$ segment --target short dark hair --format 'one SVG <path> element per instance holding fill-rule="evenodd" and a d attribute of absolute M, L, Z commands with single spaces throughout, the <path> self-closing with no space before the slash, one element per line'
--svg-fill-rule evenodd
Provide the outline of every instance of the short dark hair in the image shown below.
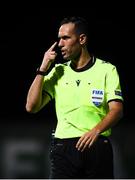
<path fill-rule="evenodd" d="M 60 23 L 60 27 L 61 26 L 64 24 L 71 23 L 75 24 L 76 33 L 79 35 L 82 34 L 86 34 L 84 35 L 88 36 L 88 23 L 84 18 L 80 17 L 77 17 L 73 16 L 71 17 L 67 17 L 63 19 Z"/>

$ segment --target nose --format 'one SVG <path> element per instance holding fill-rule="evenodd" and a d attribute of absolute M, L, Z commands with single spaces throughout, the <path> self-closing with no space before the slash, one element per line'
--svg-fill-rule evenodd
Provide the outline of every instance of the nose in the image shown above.
<path fill-rule="evenodd" d="M 58 46 L 61 47 L 63 46 L 63 42 L 61 38 L 58 43 Z"/>

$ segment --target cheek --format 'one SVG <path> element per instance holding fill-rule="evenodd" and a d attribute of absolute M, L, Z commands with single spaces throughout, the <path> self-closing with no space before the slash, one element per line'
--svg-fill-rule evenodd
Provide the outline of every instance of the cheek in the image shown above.
<path fill-rule="evenodd" d="M 76 55 L 77 56 L 81 54 L 81 47 L 76 45 L 77 46 L 74 45 L 72 49 L 72 54 Z"/>
<path fill-rule="evenodd" d="M 80 52 L 81 51 L 81 47 L 80 44 L 76 43 L 74 43 L 70 45 L 70 50 L 73 52 Z"/>

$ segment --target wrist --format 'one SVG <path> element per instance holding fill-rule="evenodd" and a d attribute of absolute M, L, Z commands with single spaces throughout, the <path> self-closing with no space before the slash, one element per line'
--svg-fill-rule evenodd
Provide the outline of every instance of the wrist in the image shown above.
<path fill-rule="evenodd" d="M 98 128 L 96 131 L 96 135 L 100 135 L 100 130 Z"/>
<path fill-rule="evenodd" d="M 99 129 L 95 128 L 93 130 L 94 134 L 98 136 L 99 134 L 100 136 L 101 131 Z"/>
<path fill-rule="evenodd" d="M 36 74 L 39 75 L 40 75 L 44 76 L 48 74 L 48 73 L 49 72 L 45 71 L 42 70 L 38 67 L 36 71 Z"/>

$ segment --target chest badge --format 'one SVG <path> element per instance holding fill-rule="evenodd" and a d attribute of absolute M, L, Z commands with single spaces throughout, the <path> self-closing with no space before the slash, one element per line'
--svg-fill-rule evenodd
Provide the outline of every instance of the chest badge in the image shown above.
<path fill-rule="evenodd" d="M 92 90 L 92 102 L 97 106 L 99 106 L 103 101 L 104 95 L 104 91 L 103 90 L 99 90 L 96 89 Z"/>

